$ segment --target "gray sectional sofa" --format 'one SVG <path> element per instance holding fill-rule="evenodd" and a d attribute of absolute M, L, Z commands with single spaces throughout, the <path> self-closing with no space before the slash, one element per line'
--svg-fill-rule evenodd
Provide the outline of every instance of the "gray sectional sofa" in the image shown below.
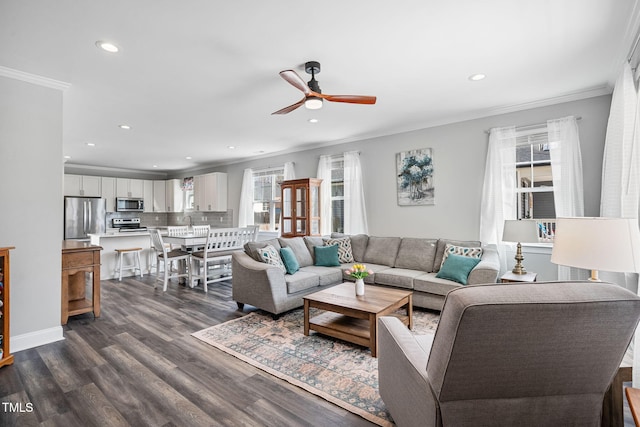
<path fill-rule="evenodd" d="M 311 237 L 281 238 L 248 243 L 243 251 L 233 252 L 232 265 L 233 270 L 232 291 L 233 298 L 241 309 L 247 304 L 277 315 L 303 305 L 303 296 L 346 281 L 354 281 L 344 272 L 355 263 L 363 263 L 374 273 L 365 278 L 365 283 L 414 290 L 412 305 L 441 311 L 445 296 L 449 291 L 463 285 L 453 281 L 436 277 L 441 265 L 447 243 L 464 247 L 480 247 L 481 243 L 477 241 L 458 241 L 442 239 L 386 237 L 332 234 L 331 238 L 349 238 L 354 261 L 333 267 L 315 266 L 314 247 L 324 245 L 327 238 Z M 481 259 L 468 276 L 468 284 L 496 283 L 499 270 L 499 259 L 495 249 L 483 248 Z M 269 244 L 278 250 L 283 247 L 291 248 L 301 268 L 293 274 L 286 274 L 278 267 L 262 262 L 259 251 Z"/>

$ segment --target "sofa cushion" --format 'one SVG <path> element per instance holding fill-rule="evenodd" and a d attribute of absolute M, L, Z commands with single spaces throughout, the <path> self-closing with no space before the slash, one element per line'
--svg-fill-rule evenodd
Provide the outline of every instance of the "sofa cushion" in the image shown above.
<path fill-rule="evenodd" d="M 260 257 L 262 262 L 272 265 L 279 268 L 284 272 L 287 272 L 285 267 L 278 251 L 274 246 L 270 245 L 266 245 L 266 246 L 260 249 L 259 250 Z"/>
<path fill-rule="evenodd" d="M 300 269 L 299 264 L 292 249 L 288 247 L 280 248 L 280 255 L 282 259 L 284 265 L 286 269 L 287 274 L 293 274 Z"/>
<path fill-rule="evenodd" d="M 395 263 L 395 267 L 421 271 L 424 272 L 431 272 L 433 268 L 433 264 L 437 249 L 438 239 L 410 238 L 402 238 Z"/>
<path fill-rule="evenodd" d="M 471 247 L 481 247 L 481 242 L 477 241 L 459 241 L 455 240 L 439 239 L 438 241 L 438 245 L 433 267 L 432 272 L 438 272 L 441 266 L 445 250 L 447 244 L 451 244 L 456 246 Z"/>
<path fill-rule="evenodd" d="M 364 256 L 363 262 L 384 265 L 391 267 L 394 265 L 400 244 L 402 239 L 399 237 L 379 237 L 369 236 L 368 242 Z"/>
<path fill-rule="evenodd" d="M 275 249 L 280 250 L 281 246 L 277 238 L 261 241 L 249 242 L 244 245 L 244 249 L 247 254 L 257 261 L 262 262 L 259 249 L 261 249 L 268 245 L 272 245 Z"/>
<path fill-rule="evenodd" d="M 323 286 L 342 283 L 342 269 L 335 267 L 323 267 L 310 266 L 301 268 L 301 271 L 314 274 L 319 277 L 319 286 Z"/>
<path fill-rule="evenodd" d="M 342 233 L 335 233 L 335 232 L 331 234 L 331 238 L 336 238 L 349 237 L 351 241 L 352 250 L 354 261 L 360 263 L 364 262 L 364 255 L 367 247 L 369 236 L 365 234 L 352 235 L 348 236 Z"/>
<path fill-rule="evenodd" d="M 303 239 L 308 250 L 312 257 L 313 262 L 312 265 L 315 264 L 315 256 L 314 249 L 312 249 L 316 246 L 320 246 L 324 245 L 324 241 L 322 237 L 310 236 L 304 236 Z"/>
<path fill-rule="evenodd" d="M 338 248 L 338 257 L 340 263 L 349 263 L 354 261 L 352 250 L 350 237 L 344 237 L 342 238 L 334 238 L 324 239 L 324 244 L 327 246 L 336 245 Z"/>
<path fill-rule="evenodd" d="M 451 253 L 446 257 L 442 266 L 436 276 L 437 278 L 448 279 L 466 285 L 468 276 L 471 271 L 480 261 L 479 257 L 464 256 Z"/>
<path fill-rule="evenodd" d="M 319 286 L 319 276 L 315 274 L 309 272 L 303 271 L 299 271 L 292 275 L 285 275 L 285 281 L 287 288 L 287 293 L 291 294 L 302 291 L 317 287 Z"/>
<path fill-rule="evenodd" d="M 454 254 L 457 255 L 480 260 L 482 256 L 483 250 L 481 247 L 470 247 L 458 246 L 450 244 L 446 244 L 440 269 L 442 269 L 445 263 L 449 256 Z"/>
<path fill-rule="evenodd" d="M 278 240 L 280 243 L 281 247 L 288 247 L 292 249 L 298 261 L 300 267 L 303 267 L 311 265 L 314 263 L 310 253 L 302 237 L 295 237 L 291 238 L 279 238 Z"/>
<path fill-rule="evenodd" d="M 390 268 L 375 274 L 375 283 L 385 285 L 408 289 L 414 289 L 413 279 L 423 274 L 425 272 L 416 270 L 397 268 Z"/>
<path fill-rule="evenodd" d="M 435 273 L 424 273 L 414 278 L 413 284 L 414 286 L 414 291 L 419 292 L 424 292 L 437 295 L 445 296 L 451 290 L 463 286 L 460 284 L 450 280 L 437 278 Z"/>
<path fill-rule="evenodd" d="M 338 254 L 338 245 L 331 245 L 329 246 L 318 246 L 314 247 L 315 261 L 314 266 L 336 267 L 340 265 Z"/>

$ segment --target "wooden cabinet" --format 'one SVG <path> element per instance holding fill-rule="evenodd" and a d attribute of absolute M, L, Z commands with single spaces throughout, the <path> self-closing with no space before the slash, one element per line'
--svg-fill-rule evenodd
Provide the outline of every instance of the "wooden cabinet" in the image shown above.
<path fill-rule="evenodd" d="M 139 179 L 116 178 L 116 197 L 133 198 L 143 198 L 144 194 L 144 187 L 143 180 Z"/>
<path fill-rule="evenodd" d="M 181 186 L 182 180 L 178 179 L 171 179 L 166 181 L 166 190 L 165 194 L 166 208 L 165 212 L 183 212 L 184 208 L 184 201 L 183 192 Z"/>
<path fill-rule="evenodd" d="M 166 181 L 162 180 L 153 180 L 153 212 L 166 212 Z"/>
<path fill-rule="evenodd" d="M 144 208 L 144 212 L 153 212 L 153 204 L 154 200 L 153 195 L 154 194 L 153 181 L 149 180 L 143 180 L 143 194 Z"/>
<path fill-rule="evenodd" d="M 62 247 L 61 292 L 61 324 L 66 325 L 68 317 L 93 311 L 95 317 L 100 317 L 100 255 L 101 247 L 84 242 L 65 240 Z M 87 277 L 90 277 L 91 291 L 90 298 L 86 297 Z"/>
<path fill-rule="evenodd" d="M 194 177 L 194 211 L 227 211 L 227 173 L 216 172 Z"/>
<path fill-rule="evenodd" d="M 86 176 L 82 175 L 64 174 L 64 196 L 71 196 L 96 197 L 101 197 L 101 177 L 97 176 Z"/>
<path fill-rule="evenodd" d="M 0 334 L 0 367 L 12 364 L 14 359 L 10 352 L 10 268 L 9 251 L 15 247 L 2 247 L 0 250 Z"/>
<path fill-rule="evenodd" d="M 281 182 L 282 223 L 281 226 L 281 237 L 310 236 L 316 236 L 320 235 L 320 189 L 321 179 L 311 178 L 300 179 Z"/>
<path fill-rule="evenodd" d="M 106 212 L 115 212 L 116 210 L 115 202 L 116 196 L 116 178 L 110 177 L 102 177 L 101 180 L 102 192 L 102 196 L 106 201 Z"/>

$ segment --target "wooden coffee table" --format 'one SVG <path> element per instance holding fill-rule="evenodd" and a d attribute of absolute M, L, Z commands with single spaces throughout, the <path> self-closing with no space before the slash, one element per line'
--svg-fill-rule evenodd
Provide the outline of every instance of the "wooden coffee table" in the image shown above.
<path fill-rule="evenodd" d="M 412 291 L 365 285 L 365 296 L 355 296 L 355 283 L 344 283 L 303 297 L 304 303 L 304 334 L 308 337 L 310 329 L 335 338 L 371 348 L 372 357 L 377 356 L 377 328 L 378 318 L 382 316 L 395 315 L 408 327 L 412 329 Z M 311 307 L 325 311 L 310 320 L 309 311 Z M 406 307 L 406 315 L 397 315 L 393 312 Z"/>

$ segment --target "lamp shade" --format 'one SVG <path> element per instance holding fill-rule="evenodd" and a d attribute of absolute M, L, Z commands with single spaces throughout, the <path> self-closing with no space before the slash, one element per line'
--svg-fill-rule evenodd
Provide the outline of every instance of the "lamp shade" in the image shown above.
<path fill-rule="evenodd" d="M 502 240 L 508 242 L 531 243 L 538 243 L 539 241 L 536 221 L 532 220 L 505 220 Z"/>
<path fill-rule="evenodd" d="M 637 219 L 595 217 L 597 218 L 581 217 L 579 218 L 558 218 L 556 222 L 556 230 L 551 258 L 551 262 L 556 264 L 592 270 L 600 270 L 612 272 L 640 272 L 640 233 Z"/>

